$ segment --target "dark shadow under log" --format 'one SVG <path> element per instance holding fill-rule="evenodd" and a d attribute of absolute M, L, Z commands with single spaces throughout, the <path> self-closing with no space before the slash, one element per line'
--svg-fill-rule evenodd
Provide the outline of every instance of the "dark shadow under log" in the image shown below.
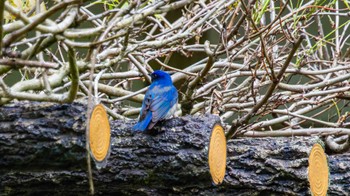
<path fill-rule="evenodd" d="M 130 130 L 135 121 L 111 121 L 112 137 L 111 153 L 106 167 L 99 170 L 94 167 L 93 177 L 97 194 L 102 195 L 128 195 L 132 194 L 141 195 L 192 194 L 212 195 L 220 193 L 230 195 L 271 195 L 309 195 L 309 185 L 307 179 L 308 153 L 317 139 L 316 137 L 237 139 L 228 142 L 227 172 L 223 184 L 219 186 L 212 185 L 207 162 L 208 144 L 212 126 L 220 120 L 216 116 L 206 115 L 200 117 L 188 116 L 167 120 L 157 125 L 153 133 L 135 133 Z M 88 184 L 85 154 L 85 118 L 86 106 L 79 103 L 58 105 L 44 103 L 23 102 L 12 105 L 0 107 L 0 194 L 23 194 L 88 195 Z M 330 169 L 330 186 L 329 195 L 347 195 L 350 191 L 350 152 L 341 154 L 328 156 Z"/>

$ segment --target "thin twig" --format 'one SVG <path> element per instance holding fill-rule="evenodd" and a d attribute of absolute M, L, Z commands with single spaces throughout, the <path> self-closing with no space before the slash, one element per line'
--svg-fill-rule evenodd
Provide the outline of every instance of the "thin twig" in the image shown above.
<path fill-rule="evenodd" d="M 282 78 L 283 75 L 293 57 L 295 53 L 299 47 L 303 39 L 303 36 L 300 36 L 298 40 L 294 45 L 289 55 L 281 69 L 276 78 L 276 81 L 273 81 L 273 82 L 269 88 L 264 96 L 264 98 L 256 104 L 250 112 L 243 117 L 237 121 L 234 121 L 230 129 L 226 134 L 226 138 L 229 139 L 235 135 L 240 133 L 236 132 L 238 127 L 242 125 L 247 124 L 250 119 L 267 101 L 270 97 Z"/>

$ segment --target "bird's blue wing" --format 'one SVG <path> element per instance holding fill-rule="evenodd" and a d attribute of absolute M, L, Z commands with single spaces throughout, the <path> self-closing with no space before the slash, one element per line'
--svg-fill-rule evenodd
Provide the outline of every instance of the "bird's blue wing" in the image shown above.
<path fill-rule="evenodd" d="M 147 91 L 145 95 L 145 97 L 143 101 L 141 110 L 140 114 L 139 121 L 133 128 L 133 131 L 145 131 L 148 127 L 152 119 L 152 113 L 149 109 L 152 102 L 153 97 L 151 91 Z"/>
<path fill-rule="evenodd" d="M 167 114 L 176 103 L 177 103 L 178 95 L 176 88 L 173 85 L 166 90 L 160 92 L 157 96 L 152 99 L 151 104 L 149 109 L 151 110 L 152 114 L 152 121 L 149 126 L 149 128 L 151 128 L 160 120 L 164 119 Z"/>
<path fill-rule="evenodd" d="M 144 119 L 146 116 L 152 103 L 152 102 L 154 95 L 152 95 L 151 91 L 147 91 L 146 93 L 143 101 L 141 110 L 140 115 L 140 120 Z"/>

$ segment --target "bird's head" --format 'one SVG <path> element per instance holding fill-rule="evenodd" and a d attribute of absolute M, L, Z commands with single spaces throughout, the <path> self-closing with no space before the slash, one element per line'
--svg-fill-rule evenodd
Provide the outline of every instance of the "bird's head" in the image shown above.
<path fill-rule="evenodd" d="M 154 71 L 154 72 L 150 74 L 151 80 L 152 78 L 152 83 L 159 83 L 168 84 L 172 84 L 172 82 L 171 78 L 169 74 L 165 72 L 160 70 L 158 70 Z"/>

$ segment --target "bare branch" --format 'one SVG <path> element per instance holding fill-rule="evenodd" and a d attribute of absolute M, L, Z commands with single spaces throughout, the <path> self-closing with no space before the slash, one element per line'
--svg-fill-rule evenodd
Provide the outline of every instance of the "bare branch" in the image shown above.
<path fill-rule="evenodd" d="M 319 135 L 317 136 L 337 135 L 350 135 L 350 129 L 346 128 L 329 128 L 323 127 L 325 128 L 316 128 L 300 129 L 280 130 L 267 131 L 263 132 L 257 131 L 248 131 L 243 134 L 243 136 L 250 137 L 284 137 L 305 136 L 314 136 Z"/>
<path fill-rule="evenodd" d="M 71 85 L 67 98 L 67 102 L 73 102 L 75 99 L 78 91 L 79 85 L 78 86 L 79 80 L 79 71 L 76 63 L 75 52 L 72 48 L 68 47 L 68 55 L 70 71 L 71 81 Z"/>
<path fill-rule="evenodd" d="M 33 67 L 37 67 L 50 68 L 55 69 L 59 68 L 59 65 L 56 63 L 46 62 L 42 62 L 26 60 L 19 59 L 13 58 L 7 58 L 5 59 L 0 59 L 0 64 L 3 65 L 7 65 L 12 66 L 16 68 L 19 68 L 24 66 Z"/>

